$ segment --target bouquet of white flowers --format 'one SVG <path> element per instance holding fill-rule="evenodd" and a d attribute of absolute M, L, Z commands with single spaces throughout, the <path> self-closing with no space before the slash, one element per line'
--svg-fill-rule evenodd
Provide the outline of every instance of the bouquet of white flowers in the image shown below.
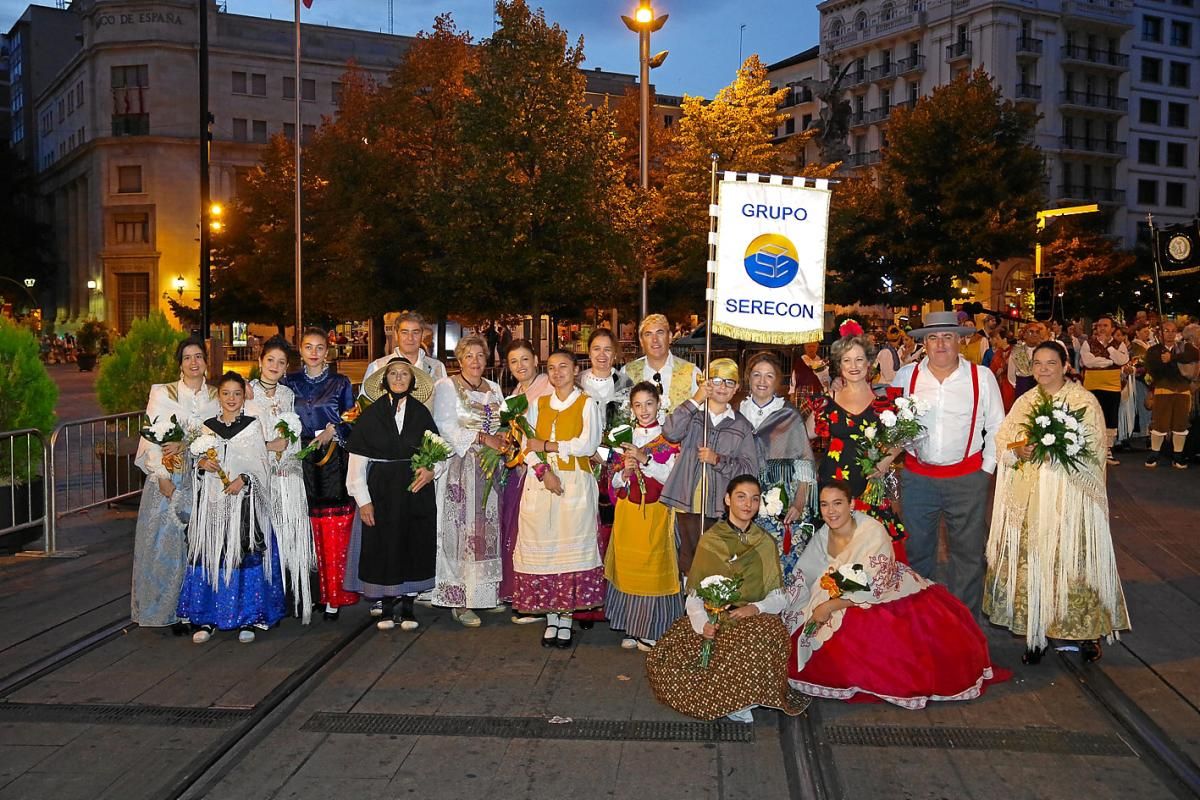
<path fill-rule="evenodd" d="M 423 436 L 422 443 L 416 454 L 411 458 L 411 465 L 414 472 L 422 468 L 432 470 L 436 464 L 449 459 L 451 452 L 449 444 L 441 437 L 432 431 L 426 430 Z M 409 491 L 413 491 L 413 485 L 416 480 L 415 476 L 409 487 Z"/>
<path fill-rule="evenodd" d="M 880 422 L 864 424 L 861 434 L 855 434 L 850 437 L 859 443 L 857 463 L 869 480 L 862 496 L 864 503 L 873 506 L 879 504 L 886 495 L 886 487 L 882 477 L 871 477 L 877 470 L 880 462 L 895 448 L 905 448 L 922 437 L 926 431 L 919 419 L 930 410 L 928 403 L 917 396 L 896 396 L 878 414 Z"/>
<path fill-rule="evenodd" d="M 1096 454 L 1083 423 L 1084 408 L 1070 409 L 1064 401 L 1056 401 L 1039 388 L 1039 396 L 1023 426 L 1026 436 L 1025 440 L 1012 443 L 1009 449 L 1017 449 L 1026 445 L 1033 446 L 1031 461 L 1038 462 L 1047 461 L 1062 465 L 1068 472 L 1078 470 L 1084 462 L 1096 460 Z"/>
<path fill-rule="evenodd" d="M 213 434 L 204 434 L 196 437 L 189 446 L 190 452 L 198 458 L 206 458 L 217 464 L 217 473 L 226 489 L 231 482 L 228 476 L 218 462 L 217 448 L 221 440 Z"/>
<path fill-rule="evenodd" d="M 742 577 L 732 578 L 721 575 L 712 575 L 703 579 L 695 590 L 697 595 L 703 602 L 710 624 L 717 624 L 721 616 L 732 604 L 740 599 L 740 588 L 743 581 Z M 714 643 L 714 639 L 705 639 L 701 649 L 699 667 L 703 669 L 708 668 Z"/>
<path fill-rule="evenodd" d="M 766 517 L 782 518 L 785 514 L 789 503 L 789 496 L 783 484 L 776 484 L 768 489 L 762 496 L 761 511 Z"/>
<path fill-rule="evenodd" d="M 172 442 L 185 442 L 186 433 L 174 414 L 168 420 L 158 416 L 150 425 L 141 428 L 140 435 L 148 441 L 160 446 Z M 182 460 L 178 455 L 170 454 L 164 454 L 162 460 L 163 466 L 170 472 L 179 472 L 182 467 Z"/>
<path fill-rule="evenodd" d="M 828 592 L 830 599 L 837 599 L 858 592 L 867 592 L 871 590 L 871 584 L 869 576 L 861 564 L 844 564 L 839 568 L 830 567 L 826 574 L 819 579 L 819 586 Z M 804 627 L 804 635 L 812 636 L 821 625 L 813 619 Z"/>
<path fill-rule="evenodd" d="M 283 438 L 287 440 L 291 445 L 298 441 L 302 431 L 302 424 L 298 415 L 293 412 L 283 412 L 276 423 L 274 430 Z M 277 460 L 282 459 L 282 452 L 276 454 Z"/>

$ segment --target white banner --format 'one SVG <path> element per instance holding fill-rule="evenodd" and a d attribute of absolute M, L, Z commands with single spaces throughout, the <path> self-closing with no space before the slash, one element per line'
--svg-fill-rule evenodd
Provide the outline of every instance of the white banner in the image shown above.
<path fill-rule="evenodd" d="M 753 342 L 793 344 L 819 340 L 823 336 L 825 263 L 830 197 L 829 189 L 722 180 L 719 191 L 713 332 Z"/>

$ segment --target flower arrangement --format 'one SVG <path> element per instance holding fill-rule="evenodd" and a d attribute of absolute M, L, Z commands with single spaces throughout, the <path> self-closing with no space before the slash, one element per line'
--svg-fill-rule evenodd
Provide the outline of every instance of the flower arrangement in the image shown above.
<path fill-rule="evenodd" d="M 522 392 L 500 402 L 497 432 L 507 428 L 506 435 L 510 443 L 503 451 L 487 446 L 481 447 L 479 458 L 481 469 L 486 480 L 483 500 L 485 504 L 492 487 L 492 479 L 498 467 L 502 464 L 511 468 L 521 463 L 522 452 L 521 443 L 525 438 L 537 438 L 535 433 L 526 416 L 529 406 L 528 398 Z M 547 459 L 545 453 L 537 453 L 542 464 L 547 464 Z M 490 418 L 490 412 L 486 415 Z"/>
<path fill-rule="evenodd" d="M 228 488 L 231 482 L 228 476 L 218 462 L 217 448 L 220 443 L 219 438 L 212 434 L 203 434 L 198 436 L 191 442 L 189 449 L 192 454 L 199 458 L 205 458 L 217 464 L 217 473 L 224 487 Z"/>
<path fill-rule="evenodd" d="M 837 599 L 858 592 L 869 592 L 871 587 L 870 578 L 860 562 L 853 564 L 846 564 L 836 568 L 831 566 L 825 575 L 820 578 L 819 586 L 829 594 L 829 599 Z M 804 628 L 804 635 L 811 637 L 822 624 L 814 620 L 810 620 Z"/>
<path fill-rule="evenodd" d="M 1047 461 L 1061 465 L 1069 472 L 1079 470 L 1084 463 L 1096 460 L 1095 451 L 1083 424 L 1084 408 L 1070 409 L 1065 401 L 1056 401 L 1039 388 L 1039 397 L 1022 426 L 1027 438 L 1009 445 L 1011 450 L 1027 445 L 1033 446 L 1031 461 L 1038 462 Z"/>
<path fill-rule="evenodd" d="M 276 423 L 274 430 L 291 445 L 298 441 L 302 431 L 302 424 L 298 415 L 293 412 L 283 412 Z M 283 452 L 276 453 L 277 460 L 282 460 Z"/>
<path fill-rule="evenodd" d="M 869 505 L 878 505 L 886 495 L 885 481 L 882 476 L 873 476 L 882 460 L 894 449 L 907 447 L 926 434 L 920 418 L 929 411 L 929 404 L 919 397 L 913 396 L 897 396 L 882 404 L 882 410 L 878 412 L 879 422 L 864 425 L 861 432 L 850 437 L 859 443 L 857 462 L 864 475 L 869 476 L 867 486 L 862 496 L 863 501 Z"/>
<path fill-rule="evenodd" d="M 355 423 L 365 409 L 371 405 L 372 401 L 361 395 L 356 401 L 355 404 L 341 415 L 341 421 L 352 426 Z"/>
<path fill-rule="evenodd" d="M 740 589 L 743 581 L 742 577 L 732 578 L 721 575 L 712 575 L 703 579 L 695 590 L 697 595 L 704 603 L 709 623 L 716 625 L 725 611 L 741 598 Z M 705 670 L 709 665 L 713 648 L 715 643 L 714 639 L 705 639 L 702 646 L 698 666 Z"/>
<path fill-rule="evenodd" d="M 432 431 L 426 430 L 423 436 L 421 445 L 416 454 L 412 455 L 411 464 L 414 473 L 419 469 L 433 470 L 436 464 L 449 459 L 451 452 L 449 444 L 441 437 Z M 413 481 L 409 485 L 409 492 L 414 491 L 413 486 L 416 480 L 415 475 Z"/>
<path fill-rule="evenodd" d="M 150 425 L 143 427 L 140 431 L 141 437 L 152 443 L 160 446 L 172 442 L 184 442 L 186 433 L 175 415 L 171 415 L 168 420 L 158 416 Z M 182 458 L 178 455 L 164 453 L 162 459 L 163 466 L 170 472 L 175 473 L 181 471 L 183 464 Z"/>
<path fill-rule="evenodd" d="M 761 509 L 762 513 L 766 516 L 777 518 L 781 518 L 785 515 L 789 502 L 789 497 L 786 489 L 783 484 L 776 484 L 769 488 L 763 495 Z"/>

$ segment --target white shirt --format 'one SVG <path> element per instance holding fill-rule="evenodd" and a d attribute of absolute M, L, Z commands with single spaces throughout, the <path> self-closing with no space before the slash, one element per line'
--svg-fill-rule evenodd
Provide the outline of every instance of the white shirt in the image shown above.
<path fill-rule="evenodd" d="M 1079 352 L 1082 366 L 1088 369 L 1102 369 L 1122 366 L 1128 363 L 1130 359 L 1126 343 L 1115 345 L 1112 339 L 1106 346 L 1108 352 L 1099 354 L 1091 352 L 1090 339 L 1084 341 Z"/>
<path fill-rule="evenodd" d="M 440 361 L 427 355 L 421 348 L 415 366 L 425 371 L 431 378 L 434 383 L 448 375 L 444 364 Z M 397 347 L 393 352 L 386 354 L 382 357 L 371 362 L 364 373 L 362 387 L 366 385 L 366 378 L 378 370 L 383 368 L 393 359 L 399 357 L 407 357 Z M 364 396 L 362 391 L 360 389 L 360 396 Z"/>
<path fill-rule="evenodd" d="M 358 454 L 350 453 L 348 462 L 346 482 L 347 491 L 354 499 L 360 508 L 373 502 L 367 485 L 368 468 L 370 463 L 373 459 Z M 398 432 L 402 433 L 407 403 L 407 397 L 398 404 L 395 416 L 395 424 Z"/>
<path fill-rule="evenodd" d="M 703 634 L 704 625 L 708 622 L 708 614 L 704 607 L 704 603 L 695 592 L 689 592 L 685 601 L 685 611 L 694 630 L 698 634 Z M 787 597 L 782 589 L 773 589 L 762 600 L 749 604 L 757 607 L 762 614 L 779 615 L 787 605 Z"/>
<path fill-rule="evenodd" d="M 558 452 L 546 454 L 549 462 L 553 465 L 552 457 L 567 458 L 573 456 L 586 458 L 595 453 L 600 442 L 604 427 L 601 409 L 598 403 L 589 397 L 586 401 L 582 416 L 582 431 L 578 436 L 571 439 L 563 440 L 556 438 L 555 427 L 551 429 L 550 440 L 556 442 Z M 565 400 L 560 400 L 554 391 L 549 396 L 549 407 L 556 411 L 562 411 L 570 407 L 583 392 L 576 386 Z M 526 415 L 531 426 L 536 430 L 539 401 L 531 403 Z M 540 462 L 539 455 L 528 452 L 524 455 L 526 463 L 532 465 Z"/>
<path fill-rule="evenodd" d="M 978 366 L 979 403 L 973 430 L 969 430 L 974 397 L 971 374 L 972 364 L 960 355 L 958 368 L 943 381 L 939 381 L 930 370 L 927 357 L 917 365 L 904 365 L 891 383 L 908 395 L 913 369 L 919 369 L 914 393 L 930 404 L 930 410 L 921 420 L 927 431 L 926 435 L 907 449 L 927 465 L 940 466 L 955 464 L 982 449 L 983 461 L 982 470 L 992 474 L 996 467 L 995 436 L 1005 416 L 1003 402 L 997 381 L 990 370 Z"/>
<path fill-rule="evenodd" d="M 765 420 L 785 405 L 785 397 L 775 395 L 769 403 L 760 407 L 752 397 L 746 397 L 740 405 L 739 411 L 750 423 L 756 431 Z"/>
<path fill-rule="evenodd" d="M 679 454 L 673 453 L 664 464 L 651 457 L 647 463 L 640 468 L 643 475 L 664 485 Z M 632 432 L 632 444 L 636 447 L 640 448 L 657 438 L 661 434 L 662 428 L 659 423 L 646 428 L 635 425 Z M 628 482 L 622 470 L 614 472 L 611 479 L 612 485 L 616 488 L 624 487 Z"/>
<path fill-rule="evenodd" d="M 710 418 L 711 424 L 715 427 L 722 421 L 726 419 L 732 419 L 736 416 L 732 405 L 727 405 L 724 411 L 719 414 L 713 413 L 710 407 L 708 413 Z M 696 409 L 700 409 L 700 404 L 695 401 L 694 398 L 689 398 L 688 402 Z"/>
<path fill-rule="evenodd" d="M 644 362 L 644 372 L 641 379 L 655 384 L 653 377 L 656 373 L 659 376 L 663 394 L 662 403 L 664 413 L 673 410 L 670 395 L 672 383 L 673 370 L 678 365 L 691 371 L 691 378 L 688 393 L 689 397 L 693 396 L 699 388 L 697 377 L 700 373 L 696 366 L 685 360 L 677 357 L 673 354 L 668 354 L 666 361 L 661 369 L 655 369 L 644 356 L 637 360 Z M 622 374 L 632 379 L 627 370 L 628 364 L 621 369 Z"/>

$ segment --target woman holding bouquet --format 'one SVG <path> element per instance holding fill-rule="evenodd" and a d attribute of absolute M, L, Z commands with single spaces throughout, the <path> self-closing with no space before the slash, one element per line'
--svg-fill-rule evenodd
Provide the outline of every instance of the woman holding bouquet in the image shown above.
<path fill-rule="evenodd" d="M 515 580 L 512 568 L 512 554 L 517 540 L 519 511 L 526 471 L 525 463 L 521 461 L 507 469 L 499 499 L 503 565 L 503 575 L 500 587 L 500 600 L 511 604 Z M 538 360 L 532 343 L 526 339 L 518 339 L 511 342 L 505 353 L 505 358 L 509 371 L 517 381 L 517 385 L 507 399 L 523 396 L 528 406 L 532 405 L 541 397 L 554 391 L 546 375 L 538 371 Z M 517 624 L 527 624 L 538 620 L 537 616 L 513 612 L 512 621 Z"/>
<path fill-rule="evenodd" d="M 841 380 L 830 394 L 813 397 L 810 401 L 809 430 L 825 454 L 818 466 L 817 479 L 822 484 L 835 480 L 847 481 L 853 493 L 855 509 L 871 515 L 884 525 L 893 541 L 897 559 L 906 561 L 903 542 L 906 537 L 904 527 L 887 496 L 870 503 L 863 499 L 870 478 L 886 478 L 899 451 L 885 454 L 871 474 L 865 471 L 859 459 L 860 448 L 864 447 L 863 431 L 866 426 L 880 424 L 880 414 L 890 408 L 891 401 L 877 397 L 871 386 L 871 374 L 875 348 L 856 321 L 846 320 L 839 329 L 843 336 L 831 346 L 832 368 Z"/>
<path fill-rule="evenodd" d="M 371 403 L 357 420 L 345 449 L 349 452 L 347 490 L 359 506 L 350 540 L 345 587 L 372 600 L 382 600 L 383 617 L 376 626 L 384 631 L 399 625 L 404 631 L 418 628 L 413 606 L 417 593 L 433 589 L 436 557 L 437 515 L 433 469 L 412 466 L 412 458 L 420 452 L 427 433 L 438 434 L 433 418 L 424 404 L 433 396 L 433 379 L 401 355 L 367 377 L 362 390 Z"/>
<path fill-rule="evenodd" d="M 754 523 L 761 503 L 761 487 L 756 477 L 745 473 L 730 480 L 723 498 L 726 515 L 701 536 L 688 578 L 687 615 L 675 622 L 646 657 L 648 680 L 659 701 L 688 716 L 710 721 L 725 716 L 739 722 L 752 723 L 754 706 L 778 708 L 791 716 L 802 712 L 809 702 L 790 693 L 787 682 L 788 634 L 778 615 L 786 605 L 779 559 L 774 539 Z M 739 583 L 730 612 L 720 608 L 707 608 L 700 596 L 709 582 L 723 577 Z M 711 642 L 707 664 L 701 667 L 705 641 Z M 720 615 L 715 623 L 710 615 Z"/>
<path fill-rule="evenodd" d="M 1100 637 L 1112 637 L 1130 626 L 1110 533 L 1105 479 L 1106 425 L 1103 409 L 1090 391 L 1065 377 L 1068 367 L 1066 351 L 1054 340 L 1036 346 L 1031 363 L 1038 388 L 1020 397 L 997 432 L 997 452 L 1001 454 L 988 545 L 983 610 L 991 621 L 1026 638 L 1025 663 L 1038 663 L 1050 638 L 1078 642 L 1084 661 L 1095 661 L 1101 657 Z M 1029 431 L 1049 422 L 1051 416 L 1061 422 L 1061 430 L 1031 444 Z M 1048 398 L 1056 405 L 1046 416 L 1037 407 Z"/>
<path fill-rule="evenodd" d="M 192 509 L 190 457 L 184 441 L 156 442 L 144 437 L 139 442 L 135 463 L 150 478 L 145 481 L 135 532 L 131 596 L 131 619 L 142 627 L 159 627 L 173 625 L 177 636 L 186 632 L 186 618 L 180 621 L 176 614 L 180 591 L 187 565 L 186 527 Z M 206 383 L 207 353 L 203 340 L 194 337 L 182 341 L 175 350 L 181 378 L 175 383 L 152 385 L 145 414 L 152 425 L 167 431 L 173 417 L 178 427 L 174 434 L 180 439 L 199 428 L 204 421 L 217 411 L 217 390 Z"/>
<path fill-rule="evenodd" d="M 610 430 L 615 426 L 629 421 L 629 393 L 632 381 L 615 368 L 616 355 L 619 351 L 615 337 L 609 329 L 601 327 L 593 330 L 588 339 L 587 346 L 591 367 L 579 373 L 577 381 L 579 388 L 600 406 L 604 430 Z M 607 463 L 596 453 L 591 460 L 599 469 L 598 478 L 599 515 L 597 527 L 598 544 L 602 562 L 605 558 L 614 520 L 614 506 L 610 499 L 609 487 L 615 463 Z M 583 629 L 590 629 L 596 621 L 603 621 L 606 617 L 604 608 L 576 612 L 575 618 Z"/>
<path fill-rule="evenodd" d="M 205 421 L 198 438 L 189 446 L 198 459 L 193 479 L 195 486 L 192 517 L 188 530 L 188 568 L 179 599 L 178 614 L 200 627 L 192 636 L 196 644 L 208 642 L 214 630 L 239 630 L 239 641 L 246 644 L 255 640 L 255 628 L 266 630 L 284 617 L 286 606 L 283 583 L 271 525 L 270 467 L 265 443 L 266 434 L 257 418 L 243 414 L 246 384 L 239 374 L 227 371 L 217 386 L 221 412 Z"/>
<path fill-rule="evenodd" d="M 503 452 L 509 442 L 498 433 L 499 413 L 503 395 L 497 384 L 483 377 L 489 354 L 486 342 L 478 336 L 469 336 L 459 340 L 455 350 L 461 373 L 435 382 L 432 412 L 437 428 L 453 450 L 446 469 L 437 477 L 436 492 L 439 517 L 433 604 L 450 608 L 454 620 L 465 627 L 479 627 L 482 622 L 473 609 L 494 609 L 498 606 L 502 564 L 498 509 L 496 493 L 485 492 L 490 479 L 484 472 L 479 459 L 484 446 Z"/>
<path fill-rule="evenodd" d="M 605 608 L 610 627 L 626 633 L 620 645 L 626 649 L 650 650 L 683 609 L 675 543 L 670 509 L 659 502 L 662 488 L 679 454 L 679 446 L 664 439 L 659 414 L 661 403 L 660 389 L 653 383 L 644 381 L 631 388 L 630 405 L 634 420 L 630 443 L 623 446 L 619 468 L 613 472 L 608 490 L 614 506 L 614 520 L 611 539 L 604 557 L 607 586 Z"/>
<path fill-rule="evenodd" d="M 780 547 L 785 585 L 791 588 L 795 585 L 793 568 L 805 543 L 793 538 L 793 526 L 807 517 L 811 501 L 815 500 L 815 478 L 814 459 L 803 417 L 779 392 L 783 369 L 778 357 L 769 352 L 762 352 L 749 359 L 745 373 L 751 395 L 742 401 L 739 411 L 750 423 L 763 458 L 759 481 L 768 490 L 779 486 L 787 500 L 786 506 L 773 513 L 760 513 L 755 523 L 771 534 Z"/>
<path fill-rule="evenodd" d="M 324 619 L 337 621 L 340 607 L 358 603 L 358 595 L 343 589 L 347 554 L 353 510 L 345 485 L 348 456 L 343 446 L 350 433 L 350 426 L 342 417 L 356 406 L 349 378 L 332 372 L 326 360 L 328 341 L 326 332 L 318 328 L 308 328 L 303 333 L 301 341 L 302 370 L 285 376 L 282 383 L 295 394 L 295 411 L 302 423 L 301 444 L 307 447 L 315 442 L 315 450 L 303 460 L 302 467 L 310 518 L 315 544 L 319 583 L 319 601 L 324 604 Z"/>
<path fill-rule="evenodd" d="M 271 517 L 285 588 L 292 593 L 295 614 L 307 625 L 311 620 L 312 600 L 310 575 L 316 568 L 316 558 L 305 490 L 302 463 L 294 457 L 300 449 L 301 426 L 294 412 L 295 394 L 282 383 L 292 350 L 285 339 L 275 336 L 263 343 L 259 362 L 260 376 L 248 382 L 250 397 L 245 403 L 248 413 L 260 420 L 268 440 L 265 446 L 270 454 Z M 294 439 L 283 433 L 281 425 L 293 433 Z"/>
<path fill-rule="evenodd" d="M 833 699 L 879 699 L 912 709 L 922 708 L 931 700 L 968 700 L 979 696 L 988 682 L 1007 679 L 1007 673 L 991 665 L 986 639 L 968 609 L 942 586 L 925 579 L 894 557 L 891 540 L 883 526 L 871 516 L 853 510 L 853 488 L 843 480 L 823 484 L 818 498 L 824 524 L 804 551 L 797 566 L 810 593 L 804 602 L 790 606 L 783 616 L 792 634 L 794 656 L 789 671 L 791 685 L 806 694 Z"/>
<path fill-rule="evenodd" d="M 545 613 L 547 623 L 541 646 L 571 647 L 573 612 L 601 606 L 604 596 L 604 573 L 596 537 L 598 491 L 589 460 L 599 444 L 603 427 L 599 406 L 575 386 L 577 367 L 574 353 L 559 350 L 549 357 L 546 369 L 554 392 L 539 399 L 526 413 L 535 435 L 525 441 L 525 461 L 531 472 L 525 481 L 519 519 L 519 532 L 513 558 L 515 581 L 513 607 L 520 613 Z"/>

